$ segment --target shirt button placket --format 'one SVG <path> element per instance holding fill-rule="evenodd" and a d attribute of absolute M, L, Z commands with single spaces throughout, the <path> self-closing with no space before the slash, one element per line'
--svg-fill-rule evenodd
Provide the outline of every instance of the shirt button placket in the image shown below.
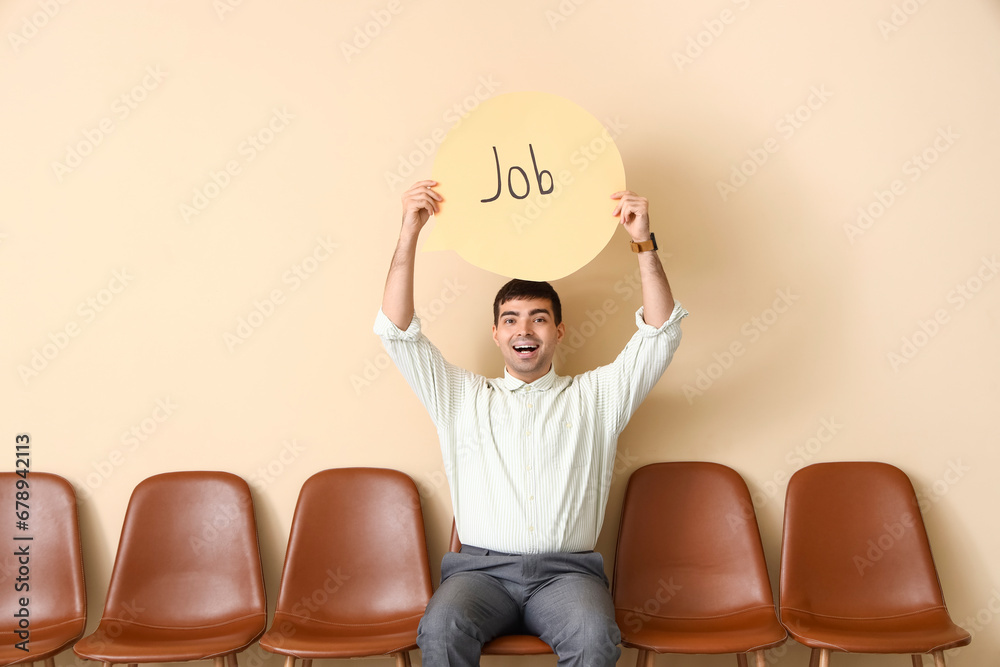
<path fill-rule="evenodd" d="M 537 484 L 537 453 L 538 449 L 535 445 L 533 435 L 536 431 L 534 403 L 529 387 L 525 401 L 525 439 L 526 459 L 528 463 L 526 473 L 526 485 L 525 489 L 528 500 L 527 506 L 528 520 L 527 528 L 531 553 L 538 552 L 535 528 L 537 521 L 537 506 L 534 501 Z"/>

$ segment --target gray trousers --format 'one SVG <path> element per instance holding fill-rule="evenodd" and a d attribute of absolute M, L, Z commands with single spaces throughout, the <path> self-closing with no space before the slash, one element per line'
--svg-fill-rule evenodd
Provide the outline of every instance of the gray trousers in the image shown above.
<path fill-rule="evenodd" d="M 550 645 L 557 654 L 559 666 L 609 667 L 615 665 L 620 654 L 620 635 L 601 555 L 595 552 L 524 555 L 509 555 L 465 545 L 460 553 L 446 553 L 442 562 L 442 583 L 431 599 L 420 623 L 417 640 L 425 667 L 478 665 L 483 644 L 498 636 L 506 634 L 534 634 Z"/>

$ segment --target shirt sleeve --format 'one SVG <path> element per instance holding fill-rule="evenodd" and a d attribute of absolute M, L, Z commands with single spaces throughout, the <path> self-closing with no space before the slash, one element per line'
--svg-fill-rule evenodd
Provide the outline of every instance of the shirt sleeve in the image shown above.
<path fill-rule="evenodd" d="M 636 311 L 637 330 L 616 359 L 611 363 L 578 376 L 594 394 L 598 413 L 609 429 L 617 436 L 666 370 L 681 340 L 680 320 L 689 315 L 679 302 L 675 302 L 674 308 L 669 318 L 659 327 L 654 327 L 644 322 L 642 306 Z"/>
<path fill-rule="evenodd" d="M 467 392 L 473 377 L 472 373 L 447 362 L 441 353 L 421 331 L 419 318 L 415 314 L 406 330 L 401 330 L 379 309 L 374 326 L 374 333 L 381 338 L 386 351 L 430 415 L 436 427 L 452 421 Z"/>

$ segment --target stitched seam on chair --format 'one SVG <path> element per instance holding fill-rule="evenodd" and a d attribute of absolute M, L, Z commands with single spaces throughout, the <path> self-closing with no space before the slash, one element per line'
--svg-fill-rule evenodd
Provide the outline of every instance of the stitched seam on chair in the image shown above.
<path fill-rule="evenodd" d="M 339 623 L 315 619 L 307 616 L 303 616 L 284 612 L 280 616 L 305 620 L 314 623 L 332 626 L 347 627 L 372 627 L 389 625 L 404 621 L 422 617 L 424 613 L 420 613 L 383 622 L 377 623 Z"/>
<path fill-rule="evenodd" d="M 760 644 L 741 652 L 748 653 L 758 651 L 765 650 L 769 648 L 775 647 L 781 644 L 787 640 L 788 636 L 787 631 L 784 637 L 778 640 L 773 641 L 765 644 Z"/>
<path fill-rule="evenodd" d="M 781 612 L 788 611 L 792 611 L 820 618 L 826 618 L 844 620 L 885 620 L 899 618 L 903 618 L 923 614 L 930 611 L 938 611 L 942 610 L 947 611 L 947 608 L 943 606 L 937 606 L 902 614 L 883 616 L 868 616 L 864 617 L 854 616 L 839 616 L 827 614 L 822 614 L 792 607 L 783 607 Z"/>
<path fill-rule="evenodd" d="M 52 629 L 75 624 L 81 621 L 85 621 L 85 617 L 77 617 L 75 618 L 48 625 L 38 623 L 37 621 L 32 621 L 31 629 L 36 631 L 43 630 Z"/>
<path fill-rule="evenodd" d="M 638 614 L 642 616 L 666 619 L 689 620 L 702 620 L 709 619 L 724 618 L 741 615 L 747 612 L 754 611 L 761 609 L 774 609 L 774 607 L 767 605 L 760 605 L 725 614 L 702 616 L 670 616 L 644 612 L 646 610 L 641 610 L 616 607 L 616 611 L 631 612 Z"/>
<path fill-rule="evenodd" d="M 133 620 L 120 619 L 115 617 L 104 617 L 101 622 L 108 621 L 116 621 L 126 625 L 159 629 L 166 629 L 187 630 L 213 628 L 232 624 L 241 621 L 261 617 L 266 617 L 266 613 L 257 613 L 227 620 L 219 623 L 188 626 L 169 625 L 169 626 L 140 623 Z"/>

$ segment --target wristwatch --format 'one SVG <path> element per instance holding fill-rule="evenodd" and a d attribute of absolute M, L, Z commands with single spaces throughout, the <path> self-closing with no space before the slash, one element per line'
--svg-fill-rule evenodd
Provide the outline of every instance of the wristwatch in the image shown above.
<path fill-rule="evenodd" d="M 655 234 L 650 233 L 650 238 L 648 241 L 638 242 L 632 241 L 630 245 L 633 252 L 638 253 L 648 251 L 656 251 L 658 248 L 655 238 Z"/>

